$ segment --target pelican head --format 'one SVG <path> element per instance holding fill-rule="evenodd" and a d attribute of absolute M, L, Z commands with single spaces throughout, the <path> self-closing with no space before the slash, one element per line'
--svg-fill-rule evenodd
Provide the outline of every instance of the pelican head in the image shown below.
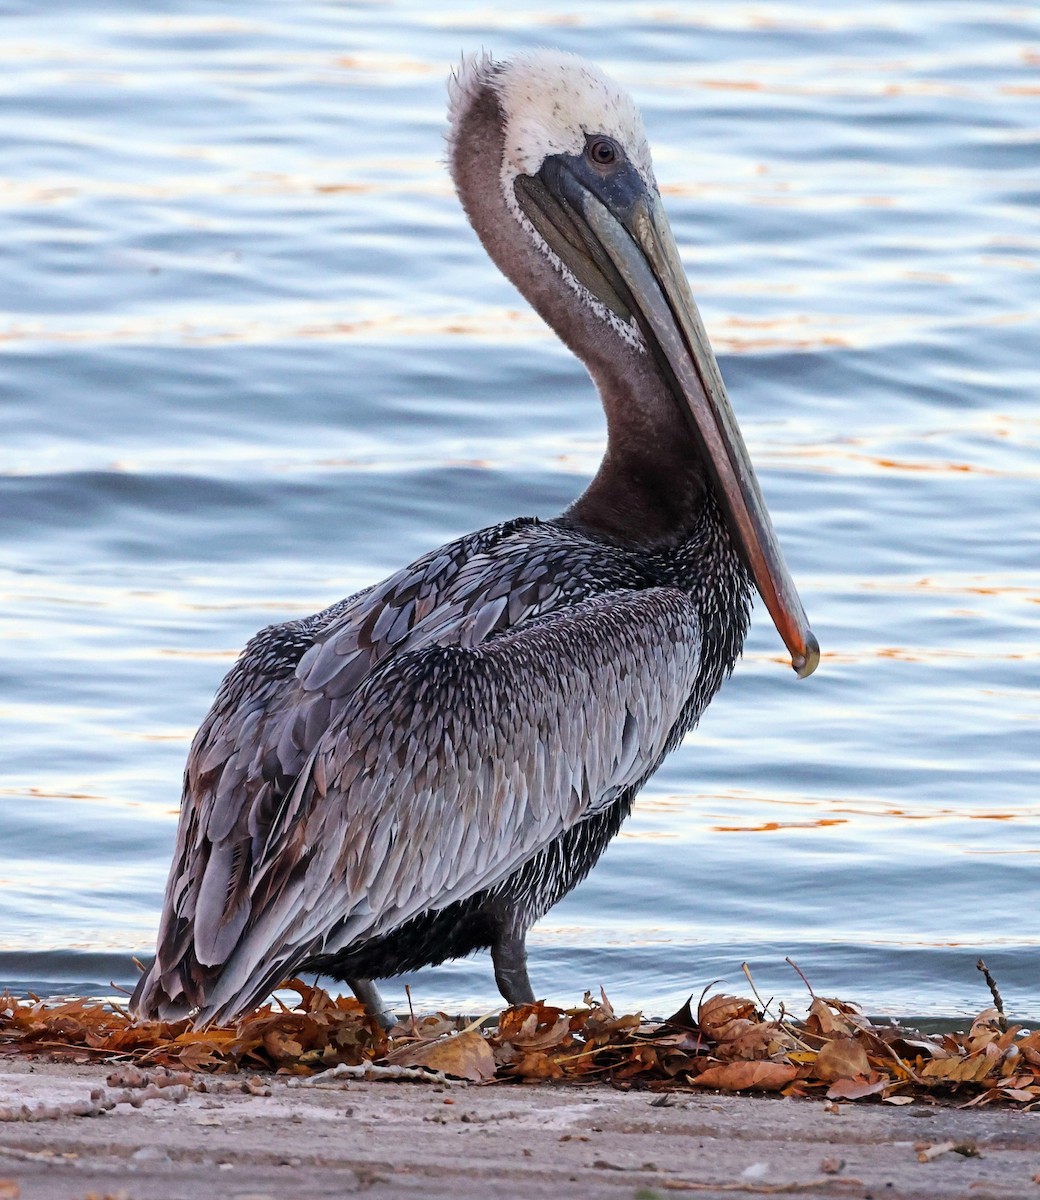
<path fill-rule="evenodd" d="M 452 80 L 449 146 L 453 177 L 467 214 L 492 258 L 587 366 L 599 386 L 610 423 L 612 404 L 659 404 L 682 415 L 681 428 L 704 464 L 736 543 L 801 678 L 811 673 L 819 662 L 819 649 L 784 559 L 661 202 L 641 117 L 628 94 L 593 65 L 561 51 L 535 50 L 498 63 L 486 55 L 464 61 Z M 653 382 L 636 390 L 622 379 L 624 374 Z M 665 443 L 666 422 L 659 418 L 654 443 Z"/>

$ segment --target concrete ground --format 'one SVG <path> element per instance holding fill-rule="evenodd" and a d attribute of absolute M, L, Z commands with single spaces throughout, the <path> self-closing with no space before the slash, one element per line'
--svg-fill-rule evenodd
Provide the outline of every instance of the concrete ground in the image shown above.
<path fill-rule="evenodd" d="M 0 1160 L 0 1200 L 296 1200 L 366 1193 L 376 1200 L 404 1197 L 645 1200 L 693 1195 L 705 1197 L 780 1195 L 886 1200 L 952 1200 L 989 1197 L 1040 1198 L 1040 1113 L 1002 1110 L 934 1108 L 918 1102 L 901 1108 L 701 1094 L 658 1095 L 607 1088 L 351 1081 L 334 1086 L 293 1086 L 282 1077 L 265 1077 L 255 1088 L 271 1095 L 169 1088 L 135 1108 L 105 1079 L 110 1069 L 14 1060 L 0 1062 Z M 124 1098 L 97 1117 L 66 1115 L 71 1107 L 88 1108 Z M 977 1151 L 976 1157 L 941 1148 L 948 1143 Z M 50 1105 L 52 1119 L 9 1119 L 43 1114 Z"/>

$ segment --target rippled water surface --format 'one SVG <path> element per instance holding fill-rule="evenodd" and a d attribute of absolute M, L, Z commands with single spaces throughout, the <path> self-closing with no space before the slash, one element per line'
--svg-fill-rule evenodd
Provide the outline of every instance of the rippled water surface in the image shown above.
<path fill-rule="evenodd" d="M 602 413 L 583 371 L 493 269 L 464 220 L 443 167 L 444 77 L 461 50 L 555 44 L 593 57 L 632 90 L 644 110 L 667 208 L 791 564 L 826 657 L 812 680 L 796 682 L 760 609 L 742 663 L 697 730 L 644 791 L 635 815 L 587 883 L 547 916 L 530 937 L 536 990 L 569 1002 L 602 983 L 615 1000 L 657 1012 L 717 977 L 740 989 L 746 958 L 761 988 L 797 1002 L 801 986 L 782 960 L 791 954 L 818 988 L 893 1014 L 957 1017 L 988 999 L 973 963 L 983 953 L 1016 1014 L 1039 1019 L 1040 482 L 1037 378 L 1040 265 L 1040 19 L 1036 7 L 995 3 L 578 3 L 530 8 L 411 4 L 58 3 L 7 8 L 0 54 L 0 639 L 0 984 L 98 992 L 132 979 L 131 953 L 150 954 L 173 837 L 184 753 L 221 677 L 255 628 L 320 608 L 460 533 L 515 515 L 559 512 L 594 469 L 603 443 Z M 484 1010 L 496 993 L 484 958 L 439 967 L 411 980 L 418 1002 Z"/>

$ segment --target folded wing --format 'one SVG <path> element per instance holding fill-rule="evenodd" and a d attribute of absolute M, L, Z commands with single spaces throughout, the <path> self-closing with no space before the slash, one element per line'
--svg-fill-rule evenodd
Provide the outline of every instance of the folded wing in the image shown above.
<path fill-rule="evenodd" d="M 527 527 L 522 537 L 500 536 L 475 554 L 471 544 L 420 561 L 380 586 L 306 622 L 261 632 L 226 680 L 189 756 L 178 847 L 168 886 L 157 959 L 135 993 L 134 1008 L 143 1015 L 181 1016 L 193 1011 L 199 1023 L 234 1015 L 258 1001 L 306 958 L 384 934 L 416 915 L 443 907 L 502 880 L 566 829 L 592 814 L 649 773 L 690 723 L 687 707 L 697 676 L 701 634 L 690 598 L 678 589 L 617 587 L 624 566 L 603 573 L 616 590 L 582 600 L 559 581 L 575 577 L 573 555 L 557 531 L 546 533 L 547 555 L 532 554 L 539 530 Z"/>

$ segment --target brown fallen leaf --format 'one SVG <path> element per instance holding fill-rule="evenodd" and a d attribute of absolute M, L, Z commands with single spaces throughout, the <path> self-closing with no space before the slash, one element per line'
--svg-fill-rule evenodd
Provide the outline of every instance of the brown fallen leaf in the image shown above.
<path fill-rule="evenodd" d="M 700 1029 L 691 1009 L 692 993 L 678 1011 L 664 1021 L 663 1026 L 669 1028 L 700 1033 Z"/>
<path fill-rule="evenodd" d="M 510 1073 L 527 1081 L 550 1079 L 561 1079 L 564 1075 L 564 1070 L 559 1064 L 542 1051 L 534 1051 L 526 1054 L 510 1068 Z"/>
<path fill-rule="evenodd" d="M 934 1059 L 924 1064 L 919 1073 L 923 1078 L 952 1082 L 979 1082 L 993 1075 L 994 1071 L 993 1063 L 983 1055 L 976 1054 L 963 1058 Z"/>
<path fill-rule="evenodd" d="M 774 1022 L 763 1021 L 756 1023 L 746 1022 L 747 1028 L 735 1033 L 719 1043 L 717 1050 L 718 1055 L 728 1060 L 761 1060 L 774 1057 L 784 1051 L 796 1052 L 797 1043 L 787 1032 Z M 738 1021 L 726 1028 L 728 1036 L 732 1027 L 743 1023 Z"/>
<path fill-rule="evenodd" d="M 509 1007 L 500 1015 L 496 1038 L 498 1042 L 517 1045 L 525 1049 L 544 1049 L 565 1043 L 575 1020 L 583 1026 L 591 1019 L 593 1009 L 572 1018 L 563 1010 L 536 1002 L 535 1004 Z"/>
<path fill-rule="evenodd" d="M 571 1020 L 566 1013 L 562 1013 L 553 1021 L 548 1021 L 538 1026 L 534 1016 L 530 1017 L 518 1031 L 510 1038 L 510 1042 L 518 1049 L 527 1051 L 536 1050 L 546 1050 L 557 1046 L 564 1042 L 571 1030 Z"/>
<path fill-rule="evenodd" d="M 20 1187 L 17 1181 L 10 1179 L 4 1179 L 0 1181 L 0 1200 L 19 1200 L 20 1194 Z"/>
<path fill-rule="evenodd" d="M 887 1087 L 892 1086 L 892 1081 L 886 1077 L 879 1078 L 875 1077 L 870 1078 L 858 1077 L 845 1077 L 837 1080 L 831 1085 L 826 1094 L 828 1100 L 855 1100 L 880 1093 Z"/>
<path fill-rule="evenodd" d="M 754 1004 L 750 1000 L 722 994 L 710 997 L 702 1001 L 698 1008 L 697 1023 L 707 1036 L 716 1040 L 724 1040 L 727 1035 L 727 1029 L 737 1021 L 747 1021 L 758 1020 Z M 735 1031 L 740 1032 L 748 1027 L 740 1024 Z"/>
<path fill-rule="evenodd" d="M 871 1068 L 867 1054 L 862 1044 L 856 1039 L 849 1037 L 841 1037 L 828 1042 L 820 1049 L 812 1069 L 813 1077 L 826 1081 L 835 1081 L 839 1079 L 868 1076 Z"/>
<path fill-rule="evenodd" d="M 472 1030 L 453 1035 L 449 1034 L 430 1042 L 407 1045 L 386 1056 L 387 1064 L 409 1067 L 425 1067 L 457 1078 L 474 1082 L 485 1082 L 494 1078 L 496 1071 L 493 1053 L 487 1041 L 479 1032 Z"/>
<path fill-rule="evenodd" d="M 772 1091 L 781 1089 L 799 1076 L 801 1068 L 792 1064 L 767 1061 L 763 1062 L 733 1062 L 709 1068 L 690 1080 L 694 1085 L 732 1091 L 740 1091 L 754 1089 Z"/>
<path fill-rule="evenodd" d="M 622 1087 L 685 1090 L 692 1083 L 735 1091 L 759 1089 L 805 1099 L 832 1097 L 823 1111 L 840 1111 L 834 1099 L 865 1099 L 894 1104 L 954 1097 L 959 1106 L 1002 1105 L 1032 1112 L 1040 1107 L 1040 1032 L 1001 1027 L 991 1011 L 982 1013 L 968 1032 L 928 1036 L 906 1029 L 872 1024 L 854 1005 L 810 991 L 809 1016 L 799 1023 L 781 1006 L 779 1020 L 765 1020 L 761 1000 L 703 993 L 695 1018 L 689 1004 L 667 1023 L 645 1022 L 638 1013 L 617 1014 L 604 993 L 571 1010 L 536 1003 L 507 1009 L 498 1016 L 498 1028 L 471 1031 L 469 1058 L 455 1033 L 458 1022 L 442 1013 L 414 1018 L 385 1033 L 353 997 L 337 997 L 300 981 L 289 982 L 300 1002 L 291 1007 L 275 999 L 231 1025 L 192 1031 L 187 1022 L 134 1022 L 118 1003 L 82 999 L 57 1002 L 0 994 L 0 1054 L 46 1055 L 62 1061 L 95 1061 L 99 1056 L 121 1064 L 121 1081 L 137 1095 L 177 1091 L 187 1070 L 211 1072 L 210 1082 L 195 1081 L 198 1090 L 220 1089 L 211 1073 L 242 1073 L 232 1090 L 250 1089 L 240 1081 L 260 1070 L 307 1076 L 336 1067 L 374 1069 L 389 1054 L 415 1063 L 421 1047 L 437 1046 L 456 1060 L 443 1065 L 468 1077 L 491 1079 L 491 1066 L 480 1044 L 492 1055 L 499 1078 L 535 1083 L 548 1079 L 580 1084 L 598 1079 Z M 390 1065 L 383 1070 L 415 1073 L 428 1067 Z M 129 1063 L 145 1083 L 134 1087 Z"/>
<path fill-rule="evenodd" d="M 819 997 L 815 997 L 812 1001 L 809 1008 L 809 1016 L 806 1022 L 806 1026 L 809 1031 L 828 1038 L 835 1037 L 850 1037 L 853 1032 L 852 1026 L 840 1015 L 832 1009 L 829 1002 Z"/>
<path fill-rule="evenodd" d="M 986 1037 L 996 1037 L 1004 1032 L 1003 1015 L 996 1008 L 992 1007 L 981 1011 L 973 1021 L 969 1031 L 969 1038 Z"/>
<path fill-rule="evenodd" d="M 934 1041 L 900 1035 L 894 1036 L 887 1035 L 887 1031 L 882 1031 L 882 1040 L 888 1045 L 891 1050 L 901 1057 L 912 1061 L 919 1056 L 926 1058 L 945 1057 L 949 1052 L 945 1050 Z"/>

